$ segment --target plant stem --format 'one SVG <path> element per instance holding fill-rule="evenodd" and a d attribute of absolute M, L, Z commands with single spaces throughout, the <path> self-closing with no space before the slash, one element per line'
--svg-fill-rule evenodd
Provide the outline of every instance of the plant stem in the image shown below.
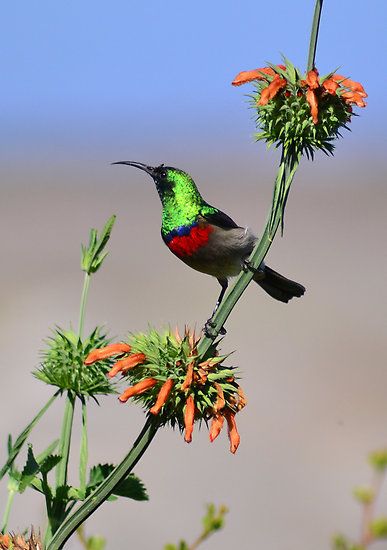
<path fill-rule="evenodd" d="M 5 533 L 7 528 L 9 517 L 13 502 L 14 496 L 15 498 L 16 491 L 12 489 L 10 489 L 8 493 L 8 495 L 5 509 L 2 520 L 1 533 Z"/>
<path fill-rule="evenodd" d="M 56 488 L 65 485 L 67 481 L 67 471 L 69 458 L 71 439 L 72 428 L 75 405 L 75 396 L 69 391 L 67 395 L 62 425 L 61 435 L 59 445 L 59 452 L 61 459 L 56 469 Z"/>
<path fill-rule="evenodd" d="M 321 12 L 322 10 L 323 0 L 316 0 L 316 2 L 313 19 L 311 33 L 309 49 L 307 68 L 307 72 L 315 68 L 315 58 L 317 46 L 317 42 L 320 22 Z"/>
<path fill-rule="evenodd" d="M 291 184 L 300 160 L 300 155 L 293 152 L 287 152 L 283 151 L 280 164 L 277 175 L 275 184 L 272 204 L 262 238 L 257 243 L 249 259 L 250 269 L 241 273 L 217 310 L 212 320 L 213 326 L 213 333 L 216 337 L 225 323 L 234 307 L 247 287 L 254 275 L 254 270 L 258 270 L 268 251 L 273 241 L 283 214 L 282 208 L 277 205 L 275 197 L 278 196 L 278 189 L 283 188 L 286 196 Z M 204 336 L 199 345 L 198 352 L 200 355 L 204 355 L 213 342 L 213 338 Z"/>
<path fill-rule="evenodd" d="M 81 299 L 79 315 L 79 321 L 78 334 L 80 339 L 82 339 L 84 324 L 85 311 L 88 294 L 91 276 L 88 272 L 85 272 L 82 292 Z"/>
<path fill-rule="evenodd" d="M 87 407 L 86 402 L 84 396 L 82 396 L 82 433 L 81 438 L 80 461 L 79 466 L 80 488 L 81 492 L 84 494 L 86 490 L 86 479 L 88 456 L 88 445 L 87 422 Z"/>
<path fill-rule="evenodd" d="M 71 445 L 71 439 L 76 397 L 70 390 L 67 394 L 62 423 L 61 436 L 60 436 L 58 452 L 61 457 L 61 459 L 56 468 L 56 491 L 61 487 L 67 484 L 68 465 Z M 53 535 L 63 521 L 66 514 L 66 506 L 67 502 L 64 500 L 56 500 L 55 505 L 50 507 L 50 513 L 48 513 L 48 524 L 45 536 L 45 545 L 47 545 Z"/>
<path fill-rule="evenodd" d="M 117 465 L 111 473 L 83 503 L 79 508 L 64 521 L 57 531 L 48 545 L 46 550 L 58 550 L 62 548 L 64 544 L 68 539 L 77 529 L 110 495 L 118 484 L 129 474 L 140 459 L 150 444 L 156 434 L 159 427 L 159 422 L 157 418 L 152 416 L 148 418 L 141 432 L 135 442 L 132 448 L 119 465 Z"/>

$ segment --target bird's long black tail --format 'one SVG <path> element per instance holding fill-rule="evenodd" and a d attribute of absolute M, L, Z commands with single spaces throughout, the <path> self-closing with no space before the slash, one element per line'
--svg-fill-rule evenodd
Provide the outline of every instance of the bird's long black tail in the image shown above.
<path fill-rule="evenodd" d="M 264 273 L 260 272 L 253 278 L 269 295 L 275 299 L 285 303 L 295 297 L 301 297 L 306 290 L 304 286 L 281 275 L 267 266 L 265 266 Z"/>

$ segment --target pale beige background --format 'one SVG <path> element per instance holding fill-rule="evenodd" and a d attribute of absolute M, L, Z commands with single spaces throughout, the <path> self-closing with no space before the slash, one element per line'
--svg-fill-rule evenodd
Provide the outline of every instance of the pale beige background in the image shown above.
<path fill-rule="evenodd" d="M 163 429 L 136 470 L 148 488 L 151 500 L 145 504 L 124 500 L 104 505 L 87 524 L 87 531 L 108 536 L 108 549 L 161 549 L 166 542 L 177 542 L 181 536 L 191 541 L 199 531 L 205 502 L 225 503 L 230 509 L 225 529 L 202 547 L 210 549 L 327 550 L 331 536 L 337 529 L 356 536 L 360 522 L 359 508 L 350 495 L 353 485 L 367 482 L 371 475 L 364 459 L 369 451 L 387 444 L 386 293 L 387 259 L 386 255 L 387 195 L 382 153 L 361 150 L 358 143 L 351 152 L 341 146 L 335 159 L 318 158 L 314 166 L 305 163 L 296 178 L 287 211 L 285 237 L 277 239 L 268 257 L 269 265 L 306 285 L 306 296 L 285 306 L 275 302 L 254 286 L 249 288 L 227 324 L 228 334 L 223 343 L 224 351 L 236 350 L 231 360 L 240 368 L 249 405 L 237 418 L 242 440 L 237 455 L 229 454 L 226 433 L 211 446 L 206 429 L 195 433 L 192 445 L 186 445 L 178 432 Z M 78 268 L 80 241 L 86 242 L 90 226 L 100 227 L 113 212 L 118 216 L 105 266 L 92 282 L 86 327 L 104 323 L 120 339 L 130 330 L 145 330 L 149 321 L 157 327 L 188 322 L 200 326 L 209 314 L 219 289 L 215 280 L 189 270 L 168 252 L 159 237 L 160 205 L 152 182 L 135 169 L 108 166 L 110 161 L 125 158 L 151 163 L 165 161 L 192 172 L 206 198 L 258 232 L 263 226 L 270 197 L 275 157 L 252 145 L 244 153 L 216 150 L 198 157 L 194 150 L 150 152 L 145 146 L 130 154 L 125 148 L 90 156 L 9 159 L 2 169 L 0 213 L 2 271 L 0 293 L 2 376 L 0 428 L 2 461 L 7 431 L 17 434 L 53 391 L 30 376 L 50 327 L 76 325 L 82 277 Z M 131 404 L 120 405 L 113 396 L 90 408 L 90 463 L 120 460 L 143 425 L 143 413 Z M 42 522 L 44 505 L 41 497 L 29 491 L 16 499 L 10 525 L 13 530 Z M 61 405 L 58 401 L 30 438 L 39 451 L 59 434 Z M 75 538 L 65 548 L 79 549 Z M 1 499 L 4 505 L 5 485 L 3 481 Z"/>

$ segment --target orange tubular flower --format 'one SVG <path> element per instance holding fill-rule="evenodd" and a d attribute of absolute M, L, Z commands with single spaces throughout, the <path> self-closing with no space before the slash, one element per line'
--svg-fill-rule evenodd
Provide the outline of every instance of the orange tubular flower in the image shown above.
<path fill-rule="evenodd" d="M 150 413 L 156 415 L 159 413 L 162 407 L 166 402 L 172 390 L 174 383 L 175 382 L 171 379 L 167 379 L 159 391 L 155 405 L 150 409 Z"/>
<path fill-rule="evenodd" d="M 276 96 L 279 90 L 285 87 L 287 83 L 286 79 L 282 78 L 276 73 L 271 83 L 267 87 L 262 90 L 260 99 L 257 104 L 261 106 L 265 105 L 272 99 Z"/>
<path fill-rule="evenodd" d="M 318 124 L 318 103 L 316 95 L 313 89 L 309 88 L 306 93 L 306 98 L 310 106 L 312 119 L 314 124 Z"/>
<path fill-rule="evenodd" d="M 215 382 L 215 386 L 217 391 L 217 398 L 216 402 L 214 406 L 214 410 L 216 413 L 222 409 L 225 405 L 224 393 L 222 388 L 220 384 Z"/>
<path fill-rule="evenodd" d="M 329 94 L 334 95 L 335 95 L 339 85 L 333 78 L 332 78 L 325 80 L 322 85 L 325 91 L 326 90 Z"/>
<path fill-rule="evenodd" d="M 11 540 L 8 534 L 2 535 L 1 533 L 0 536 L 0 545 L 5 548 L 9 548 L 11 541 Z"/>
<path fill-rule="evenodd" d="M 187 443 L 190 443 L 192 440 L 193 427 L 194 423 L 195 407 L 194 400 L 191 395 L 187 397 L 185 410 L 184 415 L 185 434 L 184 438 Z"/>
<path fill-rule="evenodd" d="M 242 410 L 247 404 L 247 400 L 244 392 L 242 388 L 239 385 L 237 393 L 238 393 L 239 398 L 239 401 L 237 405 L 238 411 Z"/>
<path fill-rule="evenodd" d="M 98 348 L 91 351 L 87 357 L 84 362 L 85 365 L 90 365 L 96 362 L 110 357 L 114 355 L 118 355 L 130 352 L 131 348 L 132 347 L 127 344 L 121 342 L 117 343 L 110 344 L 102 348 Z"/>
<path fill-rule="evenodd" d="M 141 364 L 145 361 L 146 357 L 143 353 L 135 353 L 126 358 L 120 360 L 116 362 L 112 368 L 108 373 L 108 376 L 111 378 L 115 376 L 120 372 L 124 374 L 129 370 Z"/>
<path fill-rule="evenodd" d="M 240 443 L 240 437 L 237 428 L 235 418 L 235 413 L 228 409 L 223 413 L 227 421 L 228 427 L 228 434 L 230 442 L 230 449 L 231 453 L 235 454 Z"/>
<path fill-rule="evenodd" d="M 354 92 L 356 92 L 362 97 L 368 97 L 368 95 L 365 91 L 364 88 L 361 83 L 352 80 L 341 75 L 335 74 L 331 78 L 341 86 L 349 88 Z"/>
<path fill-rule="evenodd" d="M 187 372 L 187 373 L 184 381 L 181 387 L 181 390 L 184 391 L 188 389 L 191 385 L 193 381 L 193 375 L 194 363 L 193 361 L 188 365 Z"/>
<path fill-rule="evenodd" d="M 352 91 L 348 91 L 341 94 L 341 96 L 346 102 L 347 103 L 353 103 L 357 105 L 359 107 L 365 107 L 366 103 L 364 102 L 363 98 L 360 94 L 360 93 Z"/>
<path fill-rule="evenodd" d="M 302 81 L 303 84 L 306 83 L 310 89 L 315 90 L 313 89 L 318 89 L 320 85 L 318 71 L 315 69 L 308 71 L 305 81 Z"/>
<path fill-rule="evenodd" d="M 243 71 L 239 73 L 232 82 L 232 85 L 237 86 L 250 82 L 254 80 L 265 80 L 265 75 L 272 76 L 274 77 L 277 73 L 270 67 L 265 67 L 247 71 Z M 285 65 L 277 65 L 280 69 L 284 70 L 286 69 Z"/>
<path fill-rule="evenodd" d="M 129 398 L 143 393 L 157 384 L 157 380 L 153 378 L 147 378 L 132 386 L 128 388 L 124 391 L 122 395 L 120 395 L 118 399 L 122 402 L 126 402 Z"/>
<path fill-rule="evenodd" d="M 222 414 L 218 414 L 213 417 L 212 422 L 210 428 L 209 437 L 211 442 L 212 442 L 217 438 L 220 433 L 224 423 L 224 417 Z"/>

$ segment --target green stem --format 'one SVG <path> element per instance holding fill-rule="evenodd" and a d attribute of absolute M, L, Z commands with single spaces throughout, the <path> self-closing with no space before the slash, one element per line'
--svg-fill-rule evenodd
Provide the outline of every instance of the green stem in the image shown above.
<path fill-rule="evenodd" d="M 316 0 L 316 2 L 313 19 L 312 26 L 310 41 L 308 59 L 307 68 L 307 72 L 315 68 L 315 58 L 317 46 L 317 42 L 320 22 L 321 12 L 322 10 L 323 0 Z"/>
<path fill-rule="evenodd" d="M 79 508 L 64 521 L 57 531 L 45 550 L 57 550 L 61 549 L 66 541 L 89 516 L 108 498 L 114 489 L 131 471 L 140 459 L 150 444 L 156 434 L 159 427 L 159 420 L 153 416 L 148 418 L 141 432 L 130 451 L 122 461 L 111 473 L 83 503 Z"/>
<path fill-rule="evenodd" d="M 85 494 L 86 488 L 86 476 L 87 472 L 88 452 L 88 445 L 87 422 L 87 407 L 86 402 L 84 396 L 82 396 L 82 433 L 81 438 L 80 461 L 79 467 L 80 485 L 80 489 L 83 494 Z"/>
<path fill-rule="evenodd" d="M 91 276 L 88 272 L 85 272 L 82 292 L 81 299 L 79 315 L 79 321 L 78 334 L 80 339 L 82 339 L 84 324 L 85 311 L 88 294 Z"/>
<path fill-rule="evenodd" d="M 8 525 L 9 517 L 16 491 L 15 491 L 11 489 L 8 493 L 8 496 L 5 509 L 2 520 L 1 533 L 5 533 Z"/>
<path fill-rule="evenodd" d="M 211 338 L 205 336 L 201 341 L 198 348 L 199 355 L 204 355 L 211 345 L 215 336 L 216 337 L 225 323 L 234 307 L 252 279 L 254 275 L 254 270 L 258 269 L 265 257 L 273 241 L 283 215 L 283 211 L 276 202 L 276 197 L 280 188 L 285 190 L 285 197 L 289 189 L 298 166 L 301 155 L 296 153 L 283 151 L 274 189 L 273 201 L 266 225 L 262 237 L 257 243 L 249 259 L 249 264 L 252 268 L 247 271 L 242 271 L 238 277 L 216 312 L 212 320 L 213 326 L 212 330 L 213 334 Z"/>
<path fill-rule="evenodd" d="M 69 391 L 67 395 L 62 425 L 61 435 L 59 445 L 59 455 L 62 457 L 56 469 L 56 486 L 57 488 L 66 484 L 67 482 L 67 473 L 70 450 L 72 428 L 75 405 L 75 396 Z"/>

